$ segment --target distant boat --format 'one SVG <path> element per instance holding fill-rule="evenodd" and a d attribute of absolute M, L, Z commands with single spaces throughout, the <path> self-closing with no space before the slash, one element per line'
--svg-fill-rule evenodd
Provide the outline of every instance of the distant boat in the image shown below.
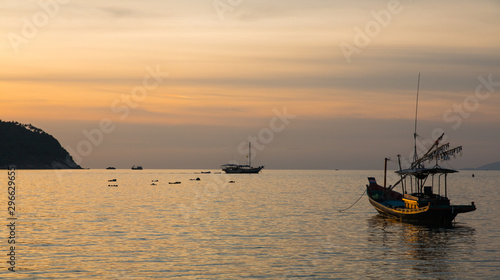
<path fill-rule="evenodd" d="M 264 167 L 265 166 L 253 167 L 251 165 L 251 142 L 249 142 L 249 153 L 248 157 L 249 161 L 248 165 L 227 164 L 222 165 L 221 168 L 225 173 L 236 174 L 255 174 L 260 172 Z"/>
<path fill-rule="evenodd" d="M 109 170 L 113 170 L 117 168 L 113 167 L 108 167 L 105 169 Z"/>
<path fill-rule="evenodd" d="M 177 182 L 169 182 L 169 184 L 181 184 L 181 182 L 179 181 L 175 181 Z"/>
<path fill-rule="evenodd" d="M 143 170 L 143 167 L 141 166 L 137 166 L 133 165 L 131 169 L 134 170 Z"/>
<path fill-rule="evenodd" d="M 386 187 L 387 161 L 390 159 L 385 158 L 384 178 L 384 182 L 383 186 L 378 185 L 374 177 L 368 177 L 367 193 L 370 202 L 380 214 L 402 221 L 430 226 L 451 226 L 454 219 L 460 213 L 470 212 L 477 209 L 473 201 L 470 205 L 451 205 L 450 200 L 447 196 L 447 178 L 448 174 L 459 172 L 455 170 L 443 168 L 438 165 L 438 161 L 448 160 L 463 150 L 461 146 L 450 149 L 449 143 L 443 144 L 439 144 L 443 137 L 444 133 L 438 138 L 423 156 L 419 157 L 417 154 L 417 118 L 415 118 L 415 134 L 414 132 L 415 144 L 414 158 L 409 168 L 403 170 L 399 159 L 399 170 L 395 172 L 401 177 L 395 184 Z M 424 163 L 435 161 L 434 167 L 425 167 Z M 402 193 L 397 192 L 392 189 L 399 185 L 402 187 Z M 417 109 L 418 107 L 418 89 L 417 91 Z"/>
<path fill-rule="evenodd" d="M 202 174 L 211 174 L 211 171 L 201 171 L 203 172 L 199 172 Z"/>

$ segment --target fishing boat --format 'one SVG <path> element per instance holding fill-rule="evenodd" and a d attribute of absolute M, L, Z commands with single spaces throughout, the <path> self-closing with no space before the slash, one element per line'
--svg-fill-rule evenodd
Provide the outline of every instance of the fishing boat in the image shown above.
<path fill-rule="evenodd" d="M 384 181 L 383 186 L 379 185 L 374 177 L 368 177 L 367 194 L 370 202 L 380 214 L 406 222 L 431 226 L 451 226 L 456 216 L 461 213 L 471 212 L 477 209 L 473 201 L 470 205 L 452 205 L 448 196 L 448 188 L 447 175 L 459 172 L 457 170 L 444 168 L 439 165 L 439 161 L 445 161 L 462 153 L 462 145 L 451 149 L 449 143 L 441 144 L 444 134 L 444 132 L 423 155 L 419 157 L 417 153 L 417 114 L 416 112 L 415 123 L 415 131 L 414 135 L 415 141 L 413 161 L 408 168 L 404 169 L 402 167 L 400 154 L 398 155 L 399 169 L 396 173 L 401 177 L 394 185 L 387 186 L 387 164 L 388 158 L 385 159 L 384 176 Z M 401 187 L 401 193 L 394 191 L 397 186 Z M 418 111 L 418 88 L 417 90 L 417 113 Z M 430 167 L 426 167 L 429 163 L 433 163 Z"/>
<path fill-rule="evenodd" d="M 447 195 L 448 191 L 447 178 L 448 174 L 457 173 L 457 170 L 443 168 L 438 165 L 429 168 L 419 165 L 413 165 L 409 168 L 396 171 L 401 177 L 394 185 L 386 186 L 386 168 L 384 176 L 384 186 L 380 186 L 374 177 L 368 177 L 367 193 L 370 202 L 380 214 L 403 221 L 418 224 L 433 226 L 451 226 L 453 221 L 458 214 L 477 210 L 473 201 L 470 205 L 452 205 Z M 444 151 L 440 151 L 437 147 L 435 156 L 444 157 L 457 152 L 460 147 Z M 394 188 L 399 185 L 403 188 L 401 193 L 394 191 Z"/>
<path fill-rule="evenodd" d="M 141 166 L 137 166 L 133 165 L 131 169 L 134 170 L 143 170 L 143 167 Z"/>
<path fill-rule="evenodd" d="M 264 167 L 265 166 L 253 167 L 251 165 L 251 142 L 249 142 L 249 153 L 248 157 L 249 161 L 248 160 L 248 165 L 227 164 L 222 165 L 221 168 L 225 173 L 234 174 L 255 174 L 260 172 Z"/>

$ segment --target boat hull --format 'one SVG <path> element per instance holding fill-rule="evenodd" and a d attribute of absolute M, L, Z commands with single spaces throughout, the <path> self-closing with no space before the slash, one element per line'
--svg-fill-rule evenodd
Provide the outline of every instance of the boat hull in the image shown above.
<path fill-rule="evenodd" d="M 474 211 L 476 208 L 474 204 L 468 205 L 450 205 L 448 200 L 441 197 L 439 200 L 426 201 L 419 201 L 418 207 L 408 208 L 404 200 L 408 196 L 392 190 L 388 190 L 377 184 L 374 178 L 369 178 L 370 183 L 367 187 L 367 192 L 369 201 L 380 214 L 400 221 L 423 225 L 434 226 L 451 226 L 453 221 L 458 214 Z"/>
<path fill-rule="evenodd" d="M 228 174 L 256 174 L 260 172 L 262 168 L 260 166 L 259 168 L 241 169 L 242 168 L 232 169 L 223 169 L 224 172 Z"/>
<path fill-rule="evenodd" d="M 378 202 L 369 196 L 369 201 L 380 214 L 387 217 L 393 218 L 397 220 L 414 224 L 433 226 L 451 226 L 453 221 L 458 214 L 473 211 L 476 209 L 474 205 L 449 205 L 445 206 L 439 205 L 434 206 L 430 205 L 419 209 L 395 209 L 390 207 L 382 202 Z"/>

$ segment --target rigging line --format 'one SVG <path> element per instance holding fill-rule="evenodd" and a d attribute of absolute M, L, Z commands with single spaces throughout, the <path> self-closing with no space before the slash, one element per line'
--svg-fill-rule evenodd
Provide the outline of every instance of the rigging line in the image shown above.
<path fill-rule="evenodd" d="M 342 212 L 347 210 L 351 208 L 360 201 L 360 200 L 364 195 L 366 193 L 366 189 L 365 189 L 361 196 L 350 206 L 347 208 L 340 210 L 337 211 Z"/>

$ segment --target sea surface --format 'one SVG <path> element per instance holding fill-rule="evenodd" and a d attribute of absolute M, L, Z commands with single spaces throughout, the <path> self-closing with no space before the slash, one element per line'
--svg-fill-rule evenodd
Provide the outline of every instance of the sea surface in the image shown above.
<path fill-rule="evenodd" d="M 0 170 L 0 185 L 4 190 L 0 196 L 0 218 L 8 225 L 15 217 L 15 272 L 9 271 L 11 230 L 5 225 L 0 230 L 0 279 L 500 279 L 500 171 L 464 171 L 448 176 L 448 195 L 454 204 L 469 204 L 474 200 L 477 211 L 459 215 L 453 228 L 431 228 L 396 222 L 379 216 L 363 194 L 368 176 L 374 176 L 383 183 L 383 171 L 343 171 L 265 170 L 260 174 L 231 175 L 223 174 L 200 174 L 201 170 L 84 170 L 52 171 L 16 170 L 15 214 L 8 214 L 8 170 Z M 390 174 L 389 181 L 398 179 Z M 182 184 L 168 184 L 178 181 Z"/>

